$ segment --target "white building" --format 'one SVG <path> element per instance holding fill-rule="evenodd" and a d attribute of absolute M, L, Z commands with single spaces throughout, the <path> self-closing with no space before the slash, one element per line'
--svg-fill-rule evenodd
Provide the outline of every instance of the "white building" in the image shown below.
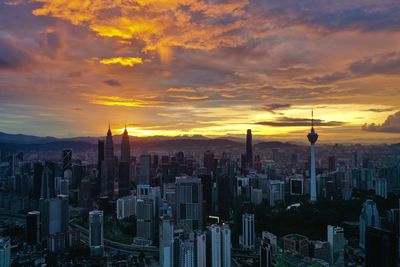
<path fill-rule="evenodd" d="M 136 215 L 136 196 L 132 195 L 128 195 L 130 196 L 127 196 L 117 199 L 117 219 L 120 220 L 129 217 L 133 215 Z"/>
<path fill-rule="evenodd" d="M 221 242 L 221 227 L 216 224 L 212 224 L 208 229 L 208 238 L 207 238 L 209 254 L 208 255 L 210 262 L 209 266 L 212 267 L 221 267 L 222 263 L 221 252 L 222 252 L 221 247 L 222 243 Z"/>
<path fill-rule="evenodd" d="M 271 245 L 272 253 L 275 257 L 276 254 L 277 256 L 278 250 L 277 236 L 273 234 L 270 232 L 266 231 L 262 231 L 262 240 L 264 240 L 269 244 Z"/>
<path fill-rule="evenodd" d="M 103 217 L 103 211 L 96 210 L 92 210 L 94 211 L 89 212 L 89 245 L 91 252 L 92 255 L 98 255 L 96 256 L 102 255 L 103 251 L 104 244 L 103 237 L 103 230 L 104 226 Z"/>
<path fill-rule="evenodd" d="M 343 261 L 341 264 L 337 261 L 342 255 L 343 257 L 345 240 L 344 237 L 344 229 L 341 227 L 329 225 L 327 227 L 327 235 L 328 239 L 330 256 L 329 255 L 330 266 L 344 266 Z"/>
<path fill-rule="evenodd" d="M 242 215 L 242 227 L 241 244 L 243 249 L 251 250 L 255 248 L 255 227 L 254 214 L 249 214 L 247 213 Z"/>
<path fill-rule="evenodd" d="M 231 267 L 232 257 L 232 252 L 231 234 L 231 230 L 227 224 L 224 224 L 222 227 L 221 231 L 222 247 L 222 267 Z"/>
<path fill-rule="evenodd" d="M 160 218 L 160 243 L 159 247 L 160 253 L 160 266 L 171 267 L 173 266 L 174 260 L 174 226 L 172 218 L 168 216 L 165 216 Z"/>
<path fill-rule="evenodd" d="M 200 231 L 196 231 L 195 234 L 195 257 L 196 267 L 205 267 L 207 266 L 206 249 L 207 251 L 206 242 L 207 238 L 205 233 Z"/>

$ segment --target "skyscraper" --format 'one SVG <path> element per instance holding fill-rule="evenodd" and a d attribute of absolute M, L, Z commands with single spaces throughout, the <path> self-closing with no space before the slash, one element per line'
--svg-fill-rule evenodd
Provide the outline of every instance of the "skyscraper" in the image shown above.
<path fill-rule="evenodd" d="M 150 184 L 150 165 L 151 159 L 150 155 L 140 155 L 139 164 L 139 172 L 140 174 L 138 178 L 137 184 Z"/>
<path fill-rule="evenodd" d="M 221 228 L 221 239 L 222 247 L 221 245 L 222 255 L 222 267 L 231 267 L 232 255 L 232 253 L 231 230 L 228 224 L 223 224 Z"/>
<path fill-rule="evenodd" d="M 142 197 L 137 199 L 136 208 L 136 215 L 137 219 L 136 222 L 137 234 L 136 236 L 141 239 L 146 240 L 153 242 L 155 238 L 155 202 L 153 198 L 147 197 Z"/>
<path fill-rule="evenodd" d="M 97 166 L 98 170 L 97 175 L 96 190 L 96 194 L 100 193 L 102 184 L 101 182 L 102 176 L 102 164 L 104 160 L 105 144 L 104 140 L 98 140 L 98 157 Z"/>
<path fill-rule="evenodd" d="M 222 245 L 221 240 L 221 227 L 216 224 L 212 224 L 208 229 L 208 235 L 207 239 L 208 247 L 208 258 L 209 260 L 207 266 L 214 267 L 221 267 L 222 265 L 221 249 Z"/>
<path fill-rule="evenodd" d="M 200 231 L 196 231 L 195 234 L 195 266 L 198 267 L 206 267 L 207 261 L 207 256 L 206 258 L 207 253 L 206 252 L 207 248 L 206 235 L 205 233 Z"/>
<path fill-rule="evenodd" d="M 390 231 L 376 227 L 367 227 L 366 234 L 365 247 L 366 263 L 366 267 L 373 267 L 377 266 L 388 267 L 393 267 L 397 266 L 396 253 L 396 239 L 394 233 Z"/>
<path fill-rule="evenodd" d="M 160 266 L 171 267 L 173 266 L 174 260 L 174 226 L 172 218 L 169 216 L 161 216 L 160 219 L 160 243 L 159 247 L 160 255 Z"/>
<path fill-rule="evenodd" d="M 101 256 L 103 252 L 103 211 L 98 210 L 94 210 L 90 212 L 89 213 L 89 245 L 91 253 L 91 255 L 96 256 Z"/>
<path fill-rule="evenodd" d="M 122 136 L 121 147 L 121 154 L 120 161 L 123 162 L 130 162 L 130 144 L 129 135 L 125 124 L 125 129 Z"/>
<path fill-rule="evenodd" d="M 113 139 L 111 130 L 109 125 L 109 127 L 105 141 L 104 156 L 104 162 L 103 160 L 101 171 L 102 169 L 101 180 L 101 193 L 104 195 L 111 195 L 113 194 L 114 186 L 114 178 L 115 173 L 114 168 L 114 160 L 115 162 L 114 154 L 114 150 Z"/>
<path fill-rule="evenodd" d="M 253 155 L 252 138 L 252 134 L 251 129 L 249 129 L 247 130 L 246 141 L 246 167 L 247 169 L 251 169 L 253 166 Z"/>
<path fill-rule="evenodd" d="M 11 263 L 11 251 L 10 238 L 8 237 L 1 237 L 0 240 L 0 267 L 9 267 Z"/>
<path fill-rule="evenodd" d="M 41 199 L 39 206 L 40 215 L 41 223 L 41 239 L 44 240 L 48 238 L 51 235 L 59 233 L 64 233 L 64 234 L 68 231 L 69 217 L 69 205 L 67 196 L 60 195 L 55 198 L 45 199 Z"/>
<path fill-rule="evenodd" d="M 315 160 L 316 162 L 315 155 L 315 143 L 317 142 L 318 138 L 318 134 L 315 132 L 314 127 L 313 113 L 312 111 L 311 131 L 307 136 L 308 139 L 311 145 L 310 168 L 311 184 L 311 188 L 310 193 L 311 201 L 313 202 L 317 201 L 316 176 L 316 171 Z"/>
<path fill-rule="evenodd" d="M 368 226 L 376 227 L 380 227 L 381 223 L 380 216 L 375 203 L 373 200 L 367 199 L 363 204 L 361 212 L 359 219 L 359 226 L 360 224 L 359 231 L 359 246 L 364 249 L 365 249 L 366 230 Z"/>
<path fill-rule="evenodd" d="M 181 177 L 177 177 L 176 180 L 176 224 L 179 226 L 187 226 L 189 229 L 194 230 L 203 229 L 203 211 L 202 207 L 203 201 L 201 180 L 197 178 Z"/>
<path fill-rule="evenodd" d="M 339 257 L 343 256 L 344 250 L 344 229 L 341 227 L 329 225 L 327 227 L 327 240 L 329 244 L 330 255 L 329 260 L 330 258 L 330 266 L 343 266 L 343 264 L 337 263 Z"/>
<path fill-rule="evenodd" d="M 255 229 L 254 214 L 252 214 L 246 213 L 242 215 L 242 237 L 241 235 L 242 242 L 241 242 L 243 249 L 248 249 L 250 250 L 255 248 Z"/>
<path fill-rule="evenodd" d="M 27 243 L 31 245 L 35 245 L 39 243 L 40 241 L 40 212 L 38 211 L 32 211 L 28 213 L 26 217 L 26 225 L 27 239 Z"/>
<path fill-rule="evenodd" d="M 67 169 L 72 170 L 72 149 L 63 149 L 62 153 L 63 165 L 63 174 Z"/>

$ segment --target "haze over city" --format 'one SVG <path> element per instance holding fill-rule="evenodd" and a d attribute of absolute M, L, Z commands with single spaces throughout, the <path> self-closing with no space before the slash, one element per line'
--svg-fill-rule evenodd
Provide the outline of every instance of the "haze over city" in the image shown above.
<path fill-rule="evenodd" d="M 400 40 L 399 4 L 395 1 L 263 1 L 259 0 L 209 1 L 182 0 L 166 1 L 91 1 L 9 0 L 0 2 L 0 128 L 2 132 L 62 137 L 83 136 L 101 136 L 109 120 L 116 133 L 122 133 L 126 121 L 130 135 L 141 136 L 175 136 L 179 135 L 230 136 L 241 135 L 244 129 L 251 128 L 256 138 L 302 141 L 310 121 L 310 109 L 315 108 L 316 124 L 323 135 L 320 142 L 399 142 L 400 122 L 399 104 Z"/>

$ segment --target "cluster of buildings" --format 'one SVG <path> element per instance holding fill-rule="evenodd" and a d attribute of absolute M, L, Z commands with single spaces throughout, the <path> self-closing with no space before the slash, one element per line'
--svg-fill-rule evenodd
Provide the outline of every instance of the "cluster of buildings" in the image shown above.
<path fill-rule="evenodd" d="M 298 147 L 287 144 L 288 148 L 254 149 L 251 130 L 247 130 L 245 153 L 237 155 L 206 150 L 199 154 L 176 151 L 172 154 L 143 153 L 134 157 L 127 129 L 122 133 L 120 146 L 115 146 L 110 127 L 105 139 L 98 141 L 94 160 L 90 163 L 74 158 L 72 149 L 64 149 L 60 160 L 26 160 L 22 154 L 13 154 L 0 164 L 0 209 L 11 213 L 26 212 L 26 249 L 44 248 L 54 254 L 73 248 L 85 246 L 89 248 L 91 258 L 104 258 L 113 248 L 105 247 L 106 218 L 134 222 L 136 233 L 131 237 L 131 244 L 121 244 L 121 248 L 147 252 L 156 252 L 160 266 L 204 266 L 221 267 L 259 262 L 260 266 L 351 266 L 358 263 L 352 256 L 345 256 L 350 243 L 345 238 L 344 226 L 326 225 L 326 240 L 311 240 L 305 236 L 294 233 L 278 236 L 267 229 L 256 229 L 257 218 L 252 210 L 240 207 L 240 221 L 233 220 L 234 200 L 239 199 L 251 206 L 264 206 L 277 211 L 299 207 L 301 203 L 293 203 L 292 199 L 307 199 L 312 205 L 321 200 L 350 200 L 356 192 L 374 191 L 375 195 L 384 200 L 391 194 L 399 193 L 400 185 L 400 165 L 397 158 L 386 160 L 365 157 L 361 163 L 358 159 L 358 153 L 342 147 L 334 147 L 335 154 L 317 158 L 316 145 L 318 137 L 313 124 L 307 137 L 310 144 L 310 148 Z M 399 209 L 387 210 L 383 221 L 374 201 L 366 200 L 362 207 L 358 223 L 359 231 L 356 254 L 361 256 L 366 266 L 394 266 L 398 260 Z M 9 266 L 12 260 L 10 238 L 5 237 L 0 240 L 0 266 Z M 86 222 L 78 227 L 75 220 L 87 216 Z M 116 157 L 115 148 L 119 148 L 120 155 Z M 321 149 L 320 154 L 332 153 Z M 300 158 L 304 153 L 309 156 Z"/>

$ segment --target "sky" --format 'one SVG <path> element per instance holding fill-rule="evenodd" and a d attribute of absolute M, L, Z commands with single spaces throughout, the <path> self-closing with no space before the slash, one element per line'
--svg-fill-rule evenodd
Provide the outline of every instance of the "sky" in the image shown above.
<path fill-rule="evenodd" d="M 252 129 L 254 135 L 266 140 L 288 140 L 305 141 L 310 125 L 311 109 L 314 110 L 315 126 L 322 142 L 400 142 L 400 4 L 398 0 L 330 1 L 264 0 L 7 0 L 0 3 L 0 131 L 5 132 L 64 137 L 105 135 L 109 121 L 114 134 L 120 134 L 126 122 L 130 135 L 151 136 L 202 135 L 207 136 L 244 136 L 246 129 Z"/>

